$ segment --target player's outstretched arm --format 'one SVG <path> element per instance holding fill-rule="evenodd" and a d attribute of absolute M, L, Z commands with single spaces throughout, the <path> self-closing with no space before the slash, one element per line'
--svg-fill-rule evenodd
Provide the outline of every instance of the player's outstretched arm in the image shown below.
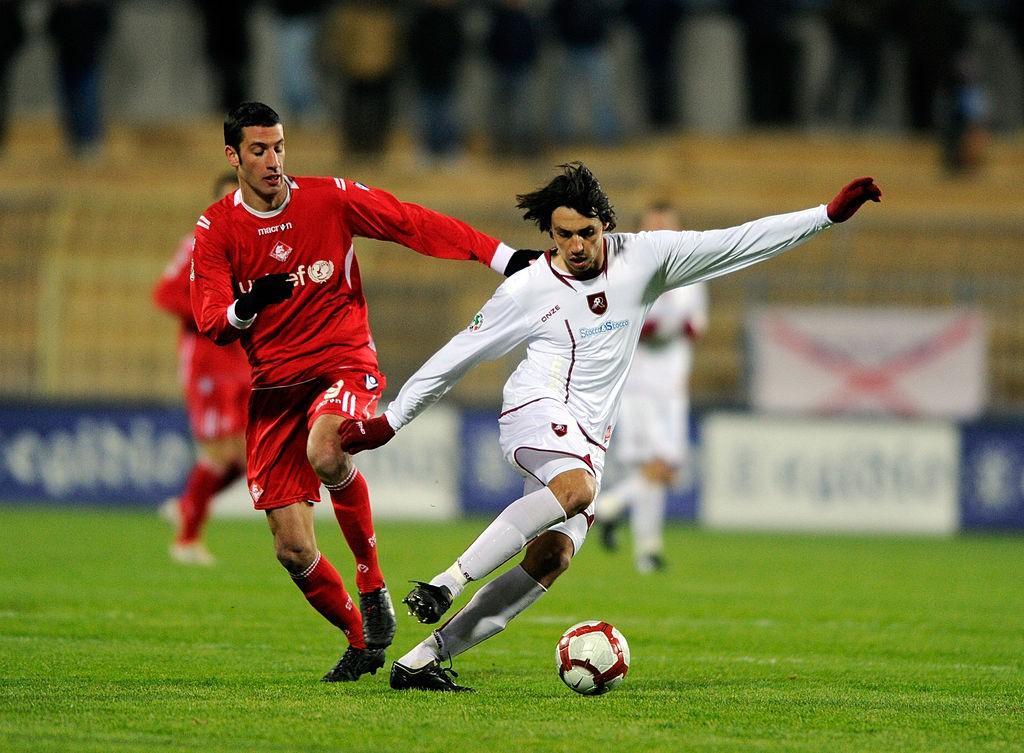
<path fill-rule="evenodd" d="M 647 234 L 649 241 L 665 259 L 664 290 L 710 279 L 739 270 L 768 259 L 796 247 L 836 223 L 847 220 L 867 201 L 881 201 L 881 190 L 869 176 L 851 181 L 826 205 L 754 220 L 735 227 L 708 231 L 654 231 Z"/>
<path fill-rule="evenodd" d="M 247 320 L 251 319 L 267 306 L 280 303 L 290 298 L 294 290 L 294 284 L 289 273 L 277 273 L 266 275 L 254 281 L 249 291 L 241 295 L 235 300 L 234 309 L 235 315 L 241 320 Z"/>
<path fill-rule="evenodd" d="M 853 216 L 862 205 L 868 201 L 881 202 L 882 190 L 876 185 L 871 177 L 859 177 L 843 187 L 826 207 L 828 218 L 835 223 L 843 222 Z"/>
<path fill-rule="evenodd" d="M 343 450 L 351 454 L 381 446 L 392 438 L 394 434 L 428 407 L 439 400 L 476 364 L 502 356 L 526 340 L 531 330 L 530 322 L 522 313 L 518 305 L 505 288 L 510 282 L 500 287 L 473 319 L 467 328 L 455 336 L 410 377 L 382 415 L 368 420 L 344 421 L 338 432 Z"/>

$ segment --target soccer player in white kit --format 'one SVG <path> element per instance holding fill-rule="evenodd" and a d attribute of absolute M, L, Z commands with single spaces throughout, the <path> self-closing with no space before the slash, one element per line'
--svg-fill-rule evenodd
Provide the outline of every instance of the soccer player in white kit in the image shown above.
<path fill-rule="evenodd" d="M 643 574 L 664 568 L 663 532 L 668 491 L 680 473 L 690 473 L 689 420 L 689 379 L 693 361 L 693 345 L 706 332 L 708 317 L 707 283 L 701 282 L 670 290 L 656 300 L 643 323 L 638 344 L 625 386 L 615 429 L 615 455 L 627 472 L 612 488 L 602 491 L 596 517 L 601 525 L 601 540 L 608 549 L 617 548 L 617 531 L 629 514 L 633 535 L 633 553 L 636 569 Z M 643 212 L 639 225 L 640 231 L 679 230 L 678 213 L 669 203 L 656 203 Z"/>
<path fill-rule="evenodd" d="M 848 219 L 866 200 L 880 201 L 881 192 L 870 177 L 853 180 L 826 206 L 766 218 L 725 230 L 669 232 L 611 233 L 616 219 L 607 196 L 588 168 L 579 162 L 561 165 L 562 172 L 543 188 L 517 197 L 524 216 L 553 237 L 555 248 L 501 285 L 470 323 L 410 378 L 382 416 L 348 422 L 339 429 L 342 448 L 350 454 L 380 446 L 428 406 L 440 399 L 474 364 L 499 357 L 525 342 L 527 354 L 505 385 L 499 422 L 501 447 L 506 458 L 525 478 L 524 495 L 510 503 L 454 563 L 427 583 L 421 583 L 403 600 L 421 623 L 435 624 L 470 581 L 482 579 L 526 547 L 522 562 L 478 590 L 461 611 L 392 665 L 391 688 L 448 691 L 469 690 L 453 681 L 454 672 L 440 664 L 503 630 L 509 621 L 544 594 L 580 548 L 594 519 L 594 503 L 620 398 L 645 317 L 658 296 L 666 291 L 738 270 L 788 250 L 836 223 Z"/>

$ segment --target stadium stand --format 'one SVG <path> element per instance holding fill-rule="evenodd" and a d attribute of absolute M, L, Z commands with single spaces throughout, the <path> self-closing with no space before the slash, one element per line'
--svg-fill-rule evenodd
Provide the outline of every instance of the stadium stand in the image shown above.
<path fill-rule="evenodd" d="M 990 406 L 997 411 L 1024 411 L 1024 325 L 1020 321 L 1024 292 L 1017 273 L 1024 219 L 1016 180 L 1024 167 L 1024 146 L 1019 137 L 993 143 L 989 162 L 969 177 L 951 178 L 941 171 L 933 142 L 876 136 L 851 139 L 833 135 L 759 133 L 733 137 L 665 137 L 615 149 L 568 150 L 519 164 L 495 162 L 475 151 L 458 169 L 430 170 L 416 164 L 412 149 L 399 145 L 380 164 L 350 164 L 325 147 L 320 132 L 289 127 L 289 171 L 295 174 L 337 174 L 356 178 L 465 219 L 515 245 L 537 247 L 546 239 L 520 220 L 514 209 L 514 193 L 540 185 L 558 162 L 581 157 L 596 171 L 615 202 L 622 228 L 629 229 L 638 210 L 651 198 L 670 197 L 682 206 L 688 227 L 722 227 L 767 214 L 804 207 L 828 198 L 840 182 L 855 174 L 872 174 L 886 190 L 884 211 L 875 211 L 788 256 L 712 283 L 711 328 L 699 351 L 692 388 L 697 402 L 743 402 L 742 322 L 747 306 L 766 303 L 933 307 L 980 307 L 990 317 Z M 0 392 L 6 396 L 178 401 L 173 322 L 152 308 L 148 291 L 177 243 L 203 208 L 209 180 L 221 169 L 218 121 L 187 123 L 162 129 L 114 126 L 104 166 L 75 164 L 60 159 L 60 135 L 51 124 L 29 120 L 16 124 L 0 175 L 7 209 L 0 216 Z M 363 241 L 358 248 L 384 369 L 394 388 L 471 317 L 498 281 L 483 267 L 421 259 L 410 253 Z M 463 381 L 454 395 L 465 404 L 491 404 L 508 365 L 500 362 Z"/>

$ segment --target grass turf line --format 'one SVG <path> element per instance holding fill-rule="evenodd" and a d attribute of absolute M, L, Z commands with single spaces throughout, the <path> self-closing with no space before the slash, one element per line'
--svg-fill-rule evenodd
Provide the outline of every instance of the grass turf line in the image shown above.
<path fill-rule="evenodd" d="M 1019 590 L 1024 554 L 1019 539 L 992 537 L 898 539 L 715 533 L 677 526 L 667 534 L 668 572 L 635 576 L 628 551 L 606 553 L 593 535 L 571 569 L 544 598 L 497 637 L 455 660 L 461 681 L 477 688 L 477 694 L 452 696 L 389 691 L 385 671 L 352 684 L 324 685 L 317 681 L 344 649 L 339 634 L 309 608 L 274 560 L 269 533 L 261 519 L 212 522 L 208 541 L 221 563 L 211 570 L 184 568 L 167 559 L 168 530 L 154 514 L 4 507 L 0 517 L 0 751 L 454 751 L 561 751 L 600 748 L 618 751 L 1020 751 L 1024 745 L 1024 601 Z M 589 617 L 608 620 L 624 631 L 634 655 L 630 674 L 619 690 L 600 698 L 577 697 L 560 684 L 554 668 L 554 646 L 563 628 Z M 428 577 L 447 566 L 481 528 L 483 520 L 447 524 L 379 523 L 382 562 L 396 601 L 405 593 L 407 579 Z M 319 521 L 320 545 L 350 584 L 353 566 L 336 525 Z M 426 635 L 426 628 L 402 613 L 391 660 Z"/>

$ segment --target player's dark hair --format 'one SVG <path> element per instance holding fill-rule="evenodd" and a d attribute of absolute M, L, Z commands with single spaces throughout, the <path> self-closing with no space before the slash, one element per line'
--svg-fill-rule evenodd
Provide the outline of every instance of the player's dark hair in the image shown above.
<path fill-rule="evenodd" d="M 545 186 L 531 193 L 517 195 L 517 208 L 525 210 L 523 218 L 534 222 L 542 232 L 551 232 L 551 217 L 554 210 L 562 206 L 573 209 L 585 217 L 598 218 L 607 230 L 613 230 L 616 224 L 615 214 L 608 198 L 598 181 L 589 169 L 581 162 L 575 161 L 558 166 L 563 171 Z"/>
<path fill-rule="evenodd" d="M 228 112 L 224 121 L 224 143 L 238 151 L 241 145 L 243 128 L 253 126 L 271 127 L 280 124 L 281 120 L 277 112 L 265 104 L 258 102 L 245 102 L 238 105 Z"/>

